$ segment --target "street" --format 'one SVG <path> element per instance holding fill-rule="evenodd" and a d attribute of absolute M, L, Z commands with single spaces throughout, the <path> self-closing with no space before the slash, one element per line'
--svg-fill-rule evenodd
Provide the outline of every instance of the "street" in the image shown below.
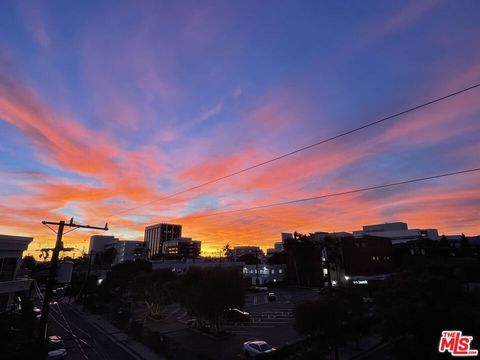
<path fill-rule="evenodd" d="M 250 315 L 250 322 L 225 322 L 224 328 L 227 332 L 226 336 L 218 337 L 188 327 L 187 322 L 190 318 L 184 309 L 177 304 L 173 304 L 165 308 L 162 320 L 158 321 L 148 321 L 149 327 L 163 334 L 168 340 L 168 357 L 172 359 L 215 359 L 224 360 L 245 358 L 242 349 L 242 344 L 249 340 L 263 340 L 275 347 L 283 347 L 286 343 L 296 341 L 300 336 L 295 329 L 295 305 L 306 300 L 318 299 L 319 295 L 317 289 L 293 287 L 285 287 L 254 293 L 247 293 L 245 299 L 246 304 L 244 308 Z M 118 331 L 106 332 L 98 327 L 92 319 L 100 319 L 101 316 L 87 315 L 78 310 L 76 306 L 60 300 L 51 304 L 48 328 L 48 335 L 60 335 L 65 343 L 68 353 L 67 359 L 76 360 L 145 359 L 144 355 L 139 354 L 129 346 L 131 340 L 124 334 Z M 381 348 L 364 356 L 370 359 L 383 358 L 385 349 Z M 268 292 L 275 292 L 276 301 L 268 301 Z"/>
<path fill-rule="evenodd" d="M 67 359 L 72 360 L 84 360 L 88 359 L 95 360 L 115 360 L 119 359 L 132 360 L 140 359 L 140 357 L 135 355 L 126 345 L 106 334 L 85 320 L 71 305 L 60 302 L 51 304 L 48 326 L 48 335 L 60 335 L 65 343 L 68 352 Z"/>

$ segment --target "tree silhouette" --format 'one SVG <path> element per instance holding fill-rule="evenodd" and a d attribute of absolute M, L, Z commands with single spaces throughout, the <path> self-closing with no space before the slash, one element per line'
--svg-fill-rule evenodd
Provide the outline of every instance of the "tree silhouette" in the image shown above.
<path fill-rule="evenodd" d="M 226 258 L 231 259 L 233 258 L 233 250 L 230 245 L 231 244 L 227 243 L 226 244 L 223 248 L 223 253 Z"/>
<path fill-rule="evenodd" d="M 245 262 L 246 265 L 256 265 L 260 263 L 260 261 L 257 255 L 252 253 L 246 253 L 237 258 L 237 261 L 244 262 Z"/>
<path fill-rule="evenodd" d="M 35 259 L 32 255 L 28 255 L 23 258 L 22 266 L 22 270 L 23 269 L 33 270 L 37 263 Z"/>
<path fill-rule="evenodd" d="M 188 311 L 201 324 L 208 322 L 215 326 L 217 332 L 222 332 L 223 326 L 223 317 L 225 309 L 243 306 L 245 290 L 246 286 L 241 272 L 234 268 L 217 267 L 213 268 L 202 268 L 192 267 L 182 279 L 180 279 L 178 290 L 179 298 L 181 303 Z"/>
<path fill-rule="evenodd" d="M 144 273 L 139 275 L 131 282 L 130 287 L 135 298 L 144 302 L 148 310 L 149 314 L 155 317 L 159 317 L 165 306 L 171 304 L 175 299 L 175 291 L 176 273 L 168 270 L 158 270 L 148 273 Z"/>
<path fill-rule="evenodd" d="M 334 351 L 335 358 L 339 359 L 338 349 L 341 344 L 348 339 L 353 339 L 358 340 L 365 330 L 365 312 L 362 298 L 346 287 L 338 290 L 334 295 L 321 300 L 304 302 L 297 305 L 295 312 L 296 326 L 299 333 L 311 335 L 314 346 L 313 352 L 321 353 L 322 344 Z"/>
<path fill-rule="evenodd" d="M 438 344 L 439 336 L 442 330 L 453 328 L 460 329 L 471 336 L 479 335 L 480 323 L 480 308 L 479 295 L 474 293 L 469 294 L 464 291 L 464 285 L 450 276 L 433 275 L 427 271 L 419 273 L 407 273 L 396 275 L 386 281 L 385 292 L 380 295 L 377 300 L 378 316 L 381 321 L 381 331 L 384 338 L 394 341 L 393 354 L 396 359 L 418 358 L 427 359 L 444 358 L 432 355 L 432 351 Z"/>
<path fill-rule="evenodd" d="M 275 253 L 270 256 L 267 261 L 268 264 L 272 265 L 285 264 L 287 263 L 287 259 L 286 254 L 283 250 L 282 252 Z"/>

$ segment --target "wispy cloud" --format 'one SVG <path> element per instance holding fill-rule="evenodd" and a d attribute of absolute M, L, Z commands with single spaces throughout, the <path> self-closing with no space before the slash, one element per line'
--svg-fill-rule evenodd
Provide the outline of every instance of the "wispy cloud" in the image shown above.
<path fill-rule="evenodd" d="M 255 4 L 255 17 L 249 4 L 227 3 L 123 3 L 95 7 L 95 13 L 77 3 L 81 10 L 54 16 L 56 7 L 20 5 L 20 18 L 12 22 L 14 35 L 0 31 L 2 46 L 10 48 L 8 56 L 0 54 L 0 98 L 1 144 L 0 187 L 0 231 L 34 235 L 41 244 L 49 244 L 53 236 L 41 226 L 39 220 L 74 216 L 93 225 L 108 220 L 117 236 L 142 237 L 144 222 L 181 221 L 187 235 L 200 239 L 208 250 L 226 243 L 270 245 L 281 231 L 329 231 L 354 230 L 366 223 L 402 220 L 414 227 L 438 227 L 442 232 L 480 232 L 478 177 L 470 176 L 241 213 L 199 217 L 220 210 L 242 208 L 348 190 L 441 171 L 479 165 L 477 139 L 480 134 L 478 92 L 466 94 L 377 127 L 329 143 L 214 184 L 165 200 L 167 195 L 269 159 L 358 125 L 367 119 L 425 98 L 434 98 L 480 80 L 477 49 L 459 41 L 455 52 L 447 51 L 454 40 L 476 33 L 478 26 L 466 10 L 455 8 L 465 21 L 448 22 L 443 4 L 435 1 L 372 5 L 372 12 L 363 18 L 349 9 L 326 6 L 326 11 L 305 15 L 305 10 L 287 3 L 276 11 Z M 82 248 L 90 233 L 74 233 L 66 240 Z M 448 32 L 448 41 L 436 30 L 440 27 Z M 418 28 L 424 37 L 419 41 L 412 30 Z M 14 148 L 10 137 L 23 148 L 21 152 Z M 420 50 L 431 47 L 427 54 Z"/>

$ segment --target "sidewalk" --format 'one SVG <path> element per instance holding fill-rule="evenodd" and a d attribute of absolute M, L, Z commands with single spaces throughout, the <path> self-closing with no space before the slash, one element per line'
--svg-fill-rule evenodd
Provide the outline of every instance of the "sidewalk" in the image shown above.
<path fill-rule="evenodd" d="M 99 315 L 92 314 L 88 312 L 83 312 L 81 309 L 81 305 L 74 303 L 66 303 L 74 311 L 85 319 L 93 326 L 110 338 L 115 341 L 127 352 L 138 360 L 161 360 L 165 359 L 141 343 L 134 340 L 107 321 L 105 320 Z"/>
<path fill-rule="evenodd" d="M 383 343 L 381 336 L 377 335 L 370 335 L 359 339 L 358 345 L 353 341 L 349 342 L 346 346 L 340 348 L 339 351 L 340 359 L 359 359 L 370 351 L 375 349 Z"/>

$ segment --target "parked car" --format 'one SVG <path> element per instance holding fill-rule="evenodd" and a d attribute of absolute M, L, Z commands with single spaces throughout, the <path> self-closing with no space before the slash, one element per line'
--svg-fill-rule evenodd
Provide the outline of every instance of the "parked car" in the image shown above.
<path fill-rule="evenodd" d="M 324 287 L 319 290 L 319 295 L 327 295 L 328 293 L 328 289 Z"/>
<path fill-rule="evenodd" d="M 254 292 L 267 291 L 268 291 L 268 287 L 264 286 L 253 286 L 249 287 L 249 290 Z"/>
<path fill-rule="evenodd" d="M 56 350 L 48 351 L 48 358 L 49 360 L 60 359 L 66 359 L 67 355 L 67 353 L 66 349 L 60 349 Z"/>
<path fill-rule="evenodd" d="M 186 321 L 186 325 L 190 327 L 195 328 L 198 326 L 198 323 L 197 319 L 193 318 L 194 319 L 190 319 Z"/>
<path fill-rule="evenodd" d="M 32 309 L 34 314 L 37 319 L 40 319 L 41 317 L 41 309 L 38 307 L 33 307 L 33 309 Z"/>
<path fill-rule="evenodd" d="M 209 321 L 200 321 L 197 319 L 193 318 L 186 321 L 187 326 L 206 332 L 210 332 L 211 328 L 211 325 Z"/>
<path fill-rule="evenodd" d="M 235 308 L 225 309 L 225 319 L 230 321 L 237 322 L 249 322 L 250 320 L 250 314 L 239 309 Z"/>
<path fill-rule="evenodd" d="M 49 336 L 48 339 L 48 359 L 65 359 L 67 356 L 67 351 L 64 344 L 63 339 L 59 336 Z"/>
<path fill-rule="evenodd" d="M 275 293 L 271 292 L 273 293 L 268 293 L 268 301 L 276 301 L 276 297 Z"/>
<path fill-rule="evenodd" d="M 257 341 L 248 341 L 243 344 L 243 351 L 245 355 L 245 357 L 255 357 L 259 355 L 266 354 L 268 354 L 276 351 L 276 349 L 270 346 L 267 342 L 259 340 L 255 340 Z"/>

